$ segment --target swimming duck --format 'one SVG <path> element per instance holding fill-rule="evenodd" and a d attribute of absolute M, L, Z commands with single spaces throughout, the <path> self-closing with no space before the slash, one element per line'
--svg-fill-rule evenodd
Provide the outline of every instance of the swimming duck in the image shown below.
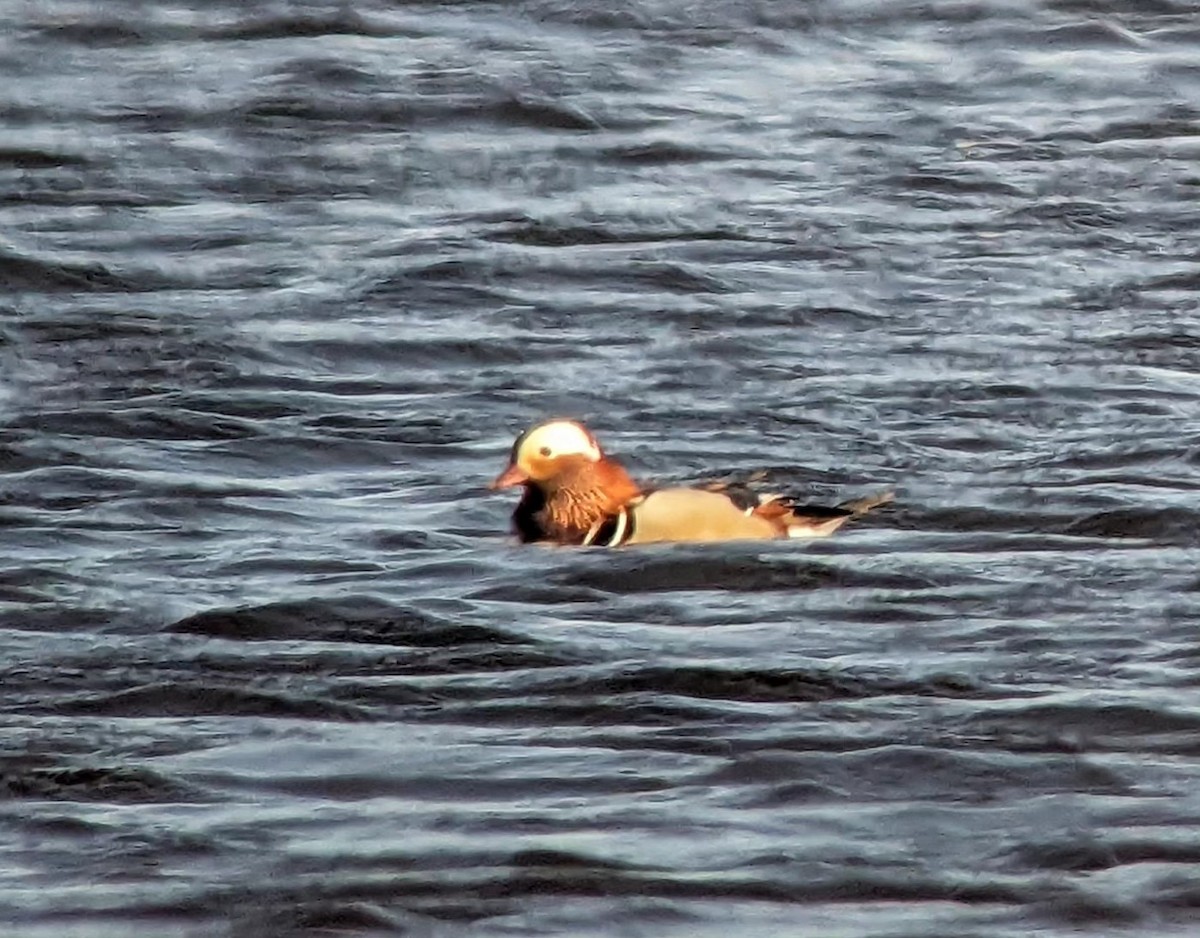
<path fill-rule="evenodd" d="M 591 432 L 574 420 L 556 419 L 539 423 L 522 433 L 513 445 L 508 466 L 490 485 L 493 490 L 522 485 L 525 489 L 512 517 L 514 531 L 523 542 L 541 541 L 560 544 L 613 546 L 658 542 L 705 542 L 731 540 L 823 537 L 833 533 L 846 522 L 894 499 L 890 492 L 844 502 L 835 507 L 797 506 L 781 495 L 753 493 L 738 487 L 716 484 L 703 488 L 681 487 L 645 489 L 635 483 L 618 461 L 605 454 Z"/>

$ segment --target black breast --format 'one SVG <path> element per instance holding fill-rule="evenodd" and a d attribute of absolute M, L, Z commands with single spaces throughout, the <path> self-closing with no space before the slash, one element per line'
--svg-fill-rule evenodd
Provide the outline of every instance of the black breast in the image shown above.
<path fill-rule="evenodd" d="M 526 485 L 522 497 L 512 515 L 512 523 L 514 531 L 522 541 L 527 543 L 545 539 L 546 533 L 540 514 L 545 507 L 545 497 L 540 489 L 532 485 Z"/>

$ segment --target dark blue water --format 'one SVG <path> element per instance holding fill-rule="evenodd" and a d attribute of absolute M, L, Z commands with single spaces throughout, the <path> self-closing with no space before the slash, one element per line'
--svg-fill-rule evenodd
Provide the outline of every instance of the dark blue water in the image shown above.
<path fill-rule="evenodd" d="M 804 936 L 808 938 L 1001 938 L 1196 935 L 1200 899 L 1200 6 L 1184 2 L 960 2 L 281 3 L 13 1 L 0 11 L 0 924 L 20 938 L 340 936 Z M 506 534 L 513 499 L 485 491 L 522 427 L 554 413 L 581 417 L 641 478 L 682 482 L 763 472 L 770 487 L 820 502 L 894 486 L 897 505 L 824 542 L 595 551 L 519 548 Z"/>

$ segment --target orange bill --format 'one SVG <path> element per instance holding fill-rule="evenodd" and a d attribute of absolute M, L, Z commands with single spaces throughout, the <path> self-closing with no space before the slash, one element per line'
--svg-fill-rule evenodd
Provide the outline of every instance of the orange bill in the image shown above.
<path fill-rule="evenodd" d="M 494 481 L 490 483 L 489 488 L 496 490 L 514 486 L 528 482 L 529 476 L 514 463 L 508 466 Z"/>

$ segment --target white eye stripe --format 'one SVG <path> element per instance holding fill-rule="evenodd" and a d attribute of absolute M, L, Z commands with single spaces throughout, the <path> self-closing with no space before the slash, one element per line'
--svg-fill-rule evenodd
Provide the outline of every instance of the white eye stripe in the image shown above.
<path fill-rule="evenodd" d="M 583 455 L 593 461 L 601 458 L 599 447 L 587 432 L 578 424 L 568 421 L 553 421 L 530 430 L 521 449 L 528 454 L 536 453 L 544 458 L 552 458 L 565 455 Z M 549 449 L 549 454 L 543 451 Z"/>

